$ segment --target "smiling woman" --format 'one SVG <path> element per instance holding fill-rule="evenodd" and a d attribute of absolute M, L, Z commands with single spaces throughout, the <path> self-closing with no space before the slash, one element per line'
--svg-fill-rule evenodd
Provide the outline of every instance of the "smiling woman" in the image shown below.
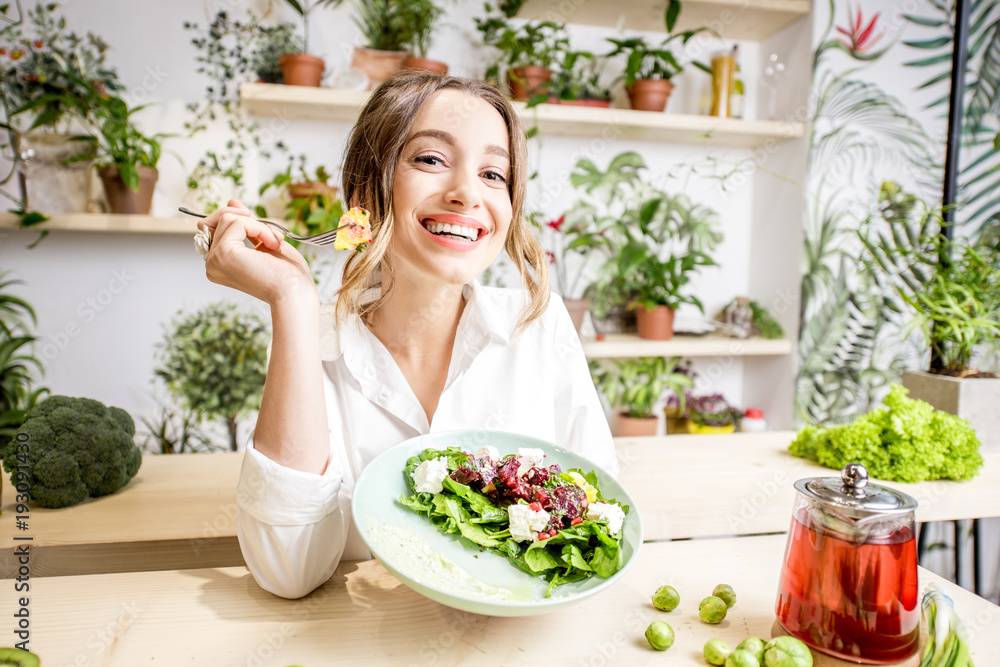
<path fill-rule="evenodd" d="M 206 259 L 207 278 L 260 298 L 271 306 L 273 335 L 261 409 L 244 458 L 238 489 L 238 536 L 245 560 L 260 586 L 283 597 L 301 597 L 328 580 L 340 560 L 371 557 L 350 518 L 351 496 L 358 476 L 381 452 L 418 435 L 454 430 L 503 431 L 530 436 L 573 450 L 614 476 L 618 469 L 612 439 L 574 327 L 560 298 L 550 295 L 545 258 L 522 215 L 527 176 L 526 141 L 517 116 L 507 99 L 486 83 L 412 72 L 391 77 L 373 92 L 350 136 L 344 162 L 342 192 L 347 206 L 368 209 L 373 240 L 364 251 L 350 254 L 335 303 L 321 304 L 307 265 L 297 251 L 235 201 L 201 221 L 214 234 Z M 522 289 L 484 288 L 476 279 L 505 249 L 524 278 Z M 471 436 L 467 445 L 470 454 L 483 444 Z"/>

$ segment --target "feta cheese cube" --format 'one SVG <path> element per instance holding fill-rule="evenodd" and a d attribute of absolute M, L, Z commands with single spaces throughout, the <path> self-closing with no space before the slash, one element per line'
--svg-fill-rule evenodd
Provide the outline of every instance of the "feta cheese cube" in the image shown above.
<path fill-rule="evenodd" d="M 518 448 L 518 457 L 520 462 L 520 466 L 517 473 L 522 476 L 527 474 L 531 467 L 540 465 L 545 456 L 543 450 L 535 448 Z"/>
<path fill-rule="evenodd" d="M 449 475 L 448 466 L 448 460 L 445 456 L 423 462 L 418 465 L 411 474 L 411 476 L 416 486 L 416 492 L 442 493 L 443 489 L 442 480 Z"/>
<path fill-rule="evenodd" d="M 474 457 L 477 458 L 487 458 L 495 462 L 500 460 L 500 455 L 498 449 L 495 447 L 487 445 L 482 447 L 475 452 Z"/>
<path fill-rule="evenodd" d="M 588 504 L 586 518 L 591 520 L 606 521 L 608 524 L 608 530 L 611 535 L 615 535 L 621 530 L 624 519 L 624 513 L 619 505 L 599 502 Z"/>
<path fill-rule="evenodd" d="M 550 519 L 549 513 L 544 510 L 534 511 L 526 504 L 513 504 L 507 507 L 509 522 L 509 528 L 512 539 L 518 542 L 533 541 L 536 535 L 547 526 Z"/>

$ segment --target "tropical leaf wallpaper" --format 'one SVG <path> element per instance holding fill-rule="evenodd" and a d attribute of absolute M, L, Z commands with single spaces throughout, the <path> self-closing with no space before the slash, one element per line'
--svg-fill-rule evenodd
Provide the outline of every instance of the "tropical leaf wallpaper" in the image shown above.
<path fill-rule="evenodd" d="M 878 402 L 904 368 L 920 368 L 928 363 L 907 325 L 912 316 L 893 288 L 895 281 L 923 281 L 925 267 L 900 266 L 893 260 L 933 223 L 927 211 L 941 205 L 954 23 L 954 3 L 926 0 L 904 3 L 821 1 L 815 6 L 818 28 L 815 43 L 803 261 L 796 399 L 797 423 L 833 424 L 852 420 Z M 1000 59 L 1000 0 L 972 0 L 958 202 L 955 217 L 958 236 L 984 240 L 1000 234 Z"/>

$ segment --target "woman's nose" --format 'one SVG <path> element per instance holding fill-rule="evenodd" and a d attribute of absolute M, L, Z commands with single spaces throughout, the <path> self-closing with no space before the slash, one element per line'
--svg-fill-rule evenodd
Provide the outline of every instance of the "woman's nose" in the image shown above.
<path fill-rule="evenodd" d="M 468 208 L 476 208 L 481 202 L 481 198 L 479 178 L 475 170 L 460 167 L 452 170 L 449 186 L 446 196 L 449 203 Z"/>

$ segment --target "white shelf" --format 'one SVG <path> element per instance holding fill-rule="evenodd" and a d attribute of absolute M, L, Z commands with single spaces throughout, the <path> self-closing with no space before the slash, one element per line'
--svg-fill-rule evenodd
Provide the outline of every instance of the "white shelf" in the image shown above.
<path fill-rule="evenodd" d="M 758 338 L 740 339 L 717 336 L 701 336 L 695 337 L 676 335 L 671 340 L 665 341 L 645 340 L 631 334 L 611 334 L 601 341 L 591 339 L 583 341 L 583 348 L 586 356 L 591 359 L 606 358 L 630 358 L 647 356 L 658 357 L 682 356 L 687 357 L 762 356 L 791 355 L 792 347 L 791 341 L 784 339 L 771 340 Z"/>
<path fill-rule="evenodd" d="M 192 235 L 197 231 L 197 220 L 192 217 L 156 217 L 147 215 L 97 214 L 79 213 L 50 214 L 49 219 L 39 224 L 24 228 L 27 231 L 55 230 L 85 232 L 144 233 L 158 233 Z M 20 229 L 18 217 L 9 213 L 0 213 L 0 228 L 13 229 Z"/>
<path fill-rule="evenodd" d="M 684 0 L 675 31 L 707 26 L 716 29 L 723 38 L 757 41 L 764 39 L 809 13 L 811 8 L 809 0 Z M 527 0 L 518 12 L 518 18 L 541 20 L 553 20 L 566 23 L 591 25 L 615 28 L 623 19 L 625 28 L 635 30 L 665 30 L 664 15 L 666 0 L 624 0 L 596 2 L 567 2 L 563 0 Z"/>
<path fill-rule="evenodd" d="M 608 138 L 748 148 L 753 148 L 802 137 L 806 128 L 801 123 L 781 121 L 751 121 L 695 115 L 650 112 L 616 108 L 607 109 L 551 104 L 543 104 L 526 110 L 524 103 L 514 102 L 526 127 L 537 126 L 542 134 Z M 353 122 L 370 93 L 364 92 L 274 84 L 244 83 L 240 88 L 241 98 L 251 114 L 268 117 Z"/>

